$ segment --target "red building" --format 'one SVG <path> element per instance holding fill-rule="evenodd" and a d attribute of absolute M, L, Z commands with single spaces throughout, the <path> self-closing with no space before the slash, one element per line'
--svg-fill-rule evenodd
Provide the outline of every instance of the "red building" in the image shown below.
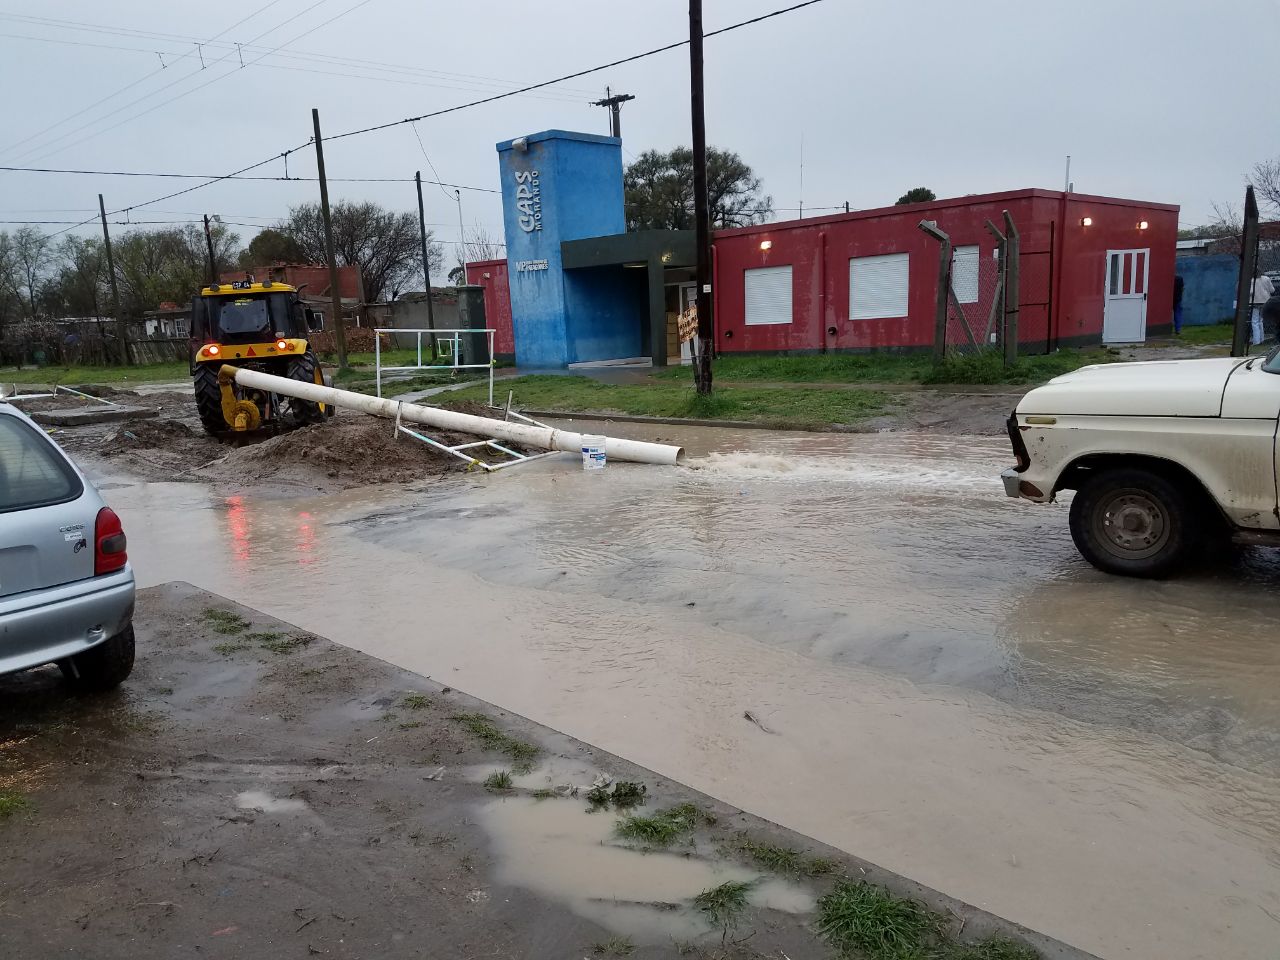
<path fill-rule="evenodd" d="M 1178 206 L 1036 189 L 1026 189 L 882 208 L 715 232 L 713 239 L 713 315 L 718 352 L 815 352 L 929 349 L 933 340 L 940 243 L 919 229 L 921 220 L 933 220 L 954 243 L 953 284 L 962 308 L 980 337 L 985 332 L 996 291 L 996 240 L 985 224 L 1001 226 L 1007 210 L 1020 233 L 1019 340 L 1024 354 L 1098 342 L 1131 343 L 1171 326 Z M 489 324 L 511 331 L 511 302 L 506 260 L 470 264 L 467 281 L 485 285 Z M 678 294 L 693 287 L 692 274 L 678 252 L 673 260 L 664 252 L 665 277 L 658 281 Z M 607 246 L 610 239 L 567 241 L 562 247 Z M 647 341 L 659 363 L 669 357 L 654 335 Z M 684 302 L 677 297 L 666 308 L 669 314 Z M 674 250 L 683 235 L 671 234 Z"/>
<path fill-rule="evenodd" d="M 268 280 L 298 287 L 307 286 L 303 293 L 308 300 L 331 297 L 328 265 L 321 264 L 298 264 L 278 262 L 224 273 L 219 277 L 221 282 L 228 283 L 244 279 L 246 272 L 259 281 Z M 360 265 L 338 266 L 339 297 L 357 304 L 365 302 Z"/>
<path fill-rule="evenodd" d="M 1001 225 L 1005 209 L 1011 214 L 1021 238 L 1019 340 L 1031 352 L 1089 343 L 1142 341 L 1150 330 L 1171 326 L 1178 206 L 1031 189 L 897 206 L 718 232 L 714 236 L 714 309 L 718 351 L 830 351 L 929 347 L 933 342 L 939 243 L 919 229 L 920 220 L 934 220 L 955 244 L 954 285 L 967 314 L 986 320 L 995 289 L 995 240 L 985 222 Z"/>
<path fill-rule="evenodd" d="M 486 323 L 495 330 L 494 351 L 496 359 L 514 359 L 515 351 L 507 260 L 478 261 L 467 264 L 467 284 L 483 286 Z"/>

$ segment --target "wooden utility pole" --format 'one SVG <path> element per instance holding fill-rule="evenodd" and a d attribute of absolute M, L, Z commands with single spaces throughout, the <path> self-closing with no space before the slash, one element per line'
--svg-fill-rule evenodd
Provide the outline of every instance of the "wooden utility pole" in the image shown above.
<path fill-rule="evenodd" d="M 317 168 L 321 199 L 321 205 L 330 282 L 331 308 L 338 361 L 340 371 L 348 369 L 344 325 L 329 200 L 318 109 L 313 108 L 312 112 L 317 161 Z"/>
<path fill-rule="evenodd" d="M 119 295 L 110 237 L 105 211 L 103 195 L 99 193 L 99 205 L 108 273 L 112 295 L 112 305 L 117 331 L 119 359 L 122 365 L 127 365 L 130 361 L 127 337 L 126 323 L 121 311 Z"/>
<path fill-rule="evenodd" d="M 616 138 L 621 138 L 620 115 L 620 108 L 623 103 L 636 99 L 634 95 L 625 94 L 611 95 L 611 90 L 607 86 L 605 99 L 594 101 L 592 105 L 609 108 L 611 115 L 611 135 Z"/>
<path fill-rule="evenodd" d="M 940 242 L 936 297 L 935 302 L 935 328 L 933 350 L 933 360 L 940 363 L 945 357 L 948 314 L 951 293 L 953 244 L 949 235 L 940 229 L 935 221 L 923 220 L 918 224 L 918 228 Z"/>
<path fill-rule="evenodd" d="M 218 283 L 218 273 L 217 269 L 209 215 L 203 215 L 204 228 L 209 264 L 209 283 L 214 284 Z"/>
<path fill-rule="evenodd" d="M 693 172 L 694 186 L 698 340 L 693 366 L 696 390 L 699 395 L 709 395 L 712 390 L 711 352 L 713 347 L 713 327 L 711 313 L 710 238 L 710 218 L 707 168 L 704 102 L 702 0 L 689 0 L 689 30 Z"/>
<path fill-rule="evenodd" d="M 1259 212 L 1253 186 L 1249 185 L 1246 191 L 1237 292 L 1231 355 L 1235 357 L 1247 356 L 1249 351 L 1252 291 L 1257 265 L 1259 227 Z"/>
<path fill-rule="evenodd" d="M 1019 321 L 1020 301 L 1019 297 L 1020 269 L 1020 235 L 1008 210 L 1003 212 L 1006 243 L 1005 249 L 1006 259 L 1004 295 L 1005 309 L 1004 340 L 1004 364 L 1011 367 L 1017 360 L 1019 343 Z"/>
<path fill-rule="evenodd" d="M 431 356 L 434 363 L 438 358 L 438 350 L 436 338 L 434 334 L 435 329 L 429 261 L 429 252 L 425 221 L 425 215 L 421 175 L 420 171 L 415 171 L 415 178 L 419 217 L 422 265 L 424 276 L 424 283 L 426 295 L 428 328 L 432 331 L 430 339 L 431 343 Z"/>

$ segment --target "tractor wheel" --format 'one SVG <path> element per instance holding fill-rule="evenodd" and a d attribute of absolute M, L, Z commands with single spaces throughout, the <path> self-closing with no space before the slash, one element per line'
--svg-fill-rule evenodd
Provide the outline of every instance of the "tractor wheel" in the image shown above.
<path fill-rule="evenodd" d="M 218 379 L 218 369 L 212 365 L 202 364 L 197 366 L 194 376 L 194 390 L 197 409 L 202 425 L 208 434 L 218 435 L 229 429 L 222 410 L 221 388 Z"/>
<path fill-rule="evenodd" d="M 322 383 L 319 361 L 313 353 L 309 351 L 301 356 L 289 360 L 286 376 L 290 379 L 310 383 Z M 287 398 L 289 415 L 294 426 L 301 426 L 322 422 L 325 416 L 322 404 L 291 397 Z"/>

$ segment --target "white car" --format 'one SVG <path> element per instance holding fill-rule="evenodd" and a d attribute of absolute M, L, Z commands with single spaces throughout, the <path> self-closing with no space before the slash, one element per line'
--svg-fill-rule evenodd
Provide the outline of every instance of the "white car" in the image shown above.
<path fill-rule="evenodd" d="M 1070 527 L 1077 549 L 1097 568 L 1120 575 L 1159 577 L 1175 572 L 1203 548 L 1230 538 L 1249 543 L 1280 545 L 1280 502 L 1277 495 L 1277 429 L 1280 418 L 1280 350 L 1263 357 L 1121 363 L 1084 367 L 1029 392 L 1019 403 L 1008 427 L 1018 465 L 1001 475 L 1008 496 L 1049 503 L 1063 490 L 1077 491 L 1070 507 Z"/>

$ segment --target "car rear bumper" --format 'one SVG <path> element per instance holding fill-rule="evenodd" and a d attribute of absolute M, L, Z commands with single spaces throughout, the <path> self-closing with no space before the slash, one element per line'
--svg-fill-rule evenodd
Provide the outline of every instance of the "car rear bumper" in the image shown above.
<path fill-rule="evenodd" d="M 1022 476 L 1016 468 L 1009 468 L 1001 473 L 1001 479 L 1007 496 L 1013 498 L 1022 498 L 1019 486 Z"/>
<path fill-rule="evenodd" d="M 116 573 L 0 599 L 0 675 L 67 658 L 91 648 L 123 630 L 132 621 L 135 593 L 134 575 L 128 566 Z"/>

